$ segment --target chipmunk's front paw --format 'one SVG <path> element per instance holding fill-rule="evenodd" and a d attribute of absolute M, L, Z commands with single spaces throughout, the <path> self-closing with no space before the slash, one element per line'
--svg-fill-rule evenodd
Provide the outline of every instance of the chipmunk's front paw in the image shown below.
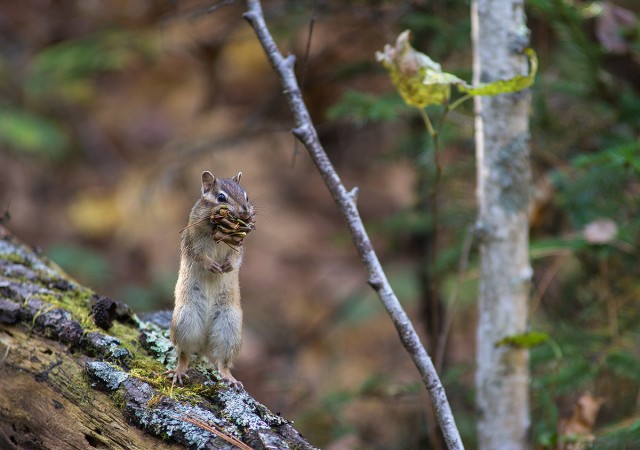
<path fill-rule="evenodd" d="M 221 268 L 224 273 L 227 273 L 232 271 L 233 270 L 233 266 L 230 260 L 228 259 L 227 258 L 223 264 L 222 264 Z"/>
<path fill-rule="evenodd" d="M 222 266 L 216 262 L 212 261 L 206 267 L 207 270 L 211 272 L 216 274 L 220 274 L 224 272 L 223 268 L 224 266 L 225 265 Z"/>

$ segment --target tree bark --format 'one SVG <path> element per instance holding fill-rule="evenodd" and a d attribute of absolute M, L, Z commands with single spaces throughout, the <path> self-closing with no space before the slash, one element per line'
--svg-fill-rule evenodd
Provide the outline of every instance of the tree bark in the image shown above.
<path fill-rule="evenodd" d="M 74 282 L 55 265 L 20 242 L 0 225 L 0 381 L 0 448 L 59 449 L 164 449 L 186 447 L 195 449 L 268 448 L 314 449 L 284 418 L 272 413 L 243 390 L 237 391 L 222 383 L 202 364 L 190 372 L 191 381 L 183 387 L 174 386 L 162 373 L 175 362 L 166 327 L 168 312 L 152 322 L 138 319 L 126 305 L 100 296 Z"/>
<path fill-rule="evenodd" d="M 527 326 L 528 293 L 532 271 L 529 263 L 527 214 L 529 201 L 530 180 L 528 115 L 530 104 L 530 93 L 525 91 L 517 93 L 475 98 L 475 120 L 478 182 L 477 193 L 479 204 L 478 231 L 480 244 L 481 270 L 477 340 L 477 370 L 476 374 L 478 417 L 478 441 L 480 450 L 501 449 L 523 449 L 528 447 L 529 413 L 528 386 L 529 379 L 528 350 L 496 345 L 503 337 L 524 333 Z M 474 49 L 474 84 L 510 78 L 527 72 L 527 61 L 522 52 L 528 41 L 523 0 L 472 0 L 472 29 Z"/>

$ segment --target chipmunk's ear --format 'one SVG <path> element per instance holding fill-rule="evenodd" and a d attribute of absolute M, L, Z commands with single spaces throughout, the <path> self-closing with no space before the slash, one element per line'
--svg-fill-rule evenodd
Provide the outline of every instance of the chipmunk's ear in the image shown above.
<path fill-rule="evenodd" d="M 202 195 L 203 195 L 212 190 L 214 185 L 215 185 L 216 179 L 214 175 L 212 173 L 208 171 L 204 171 L 202 174 Z"/>
<path fill-rule="evenodd" d="M 236 183 L 239 183 L 241 179 L 242 175 L 242 172 L 239 172 L 237 175 L 232 178 Z"/>

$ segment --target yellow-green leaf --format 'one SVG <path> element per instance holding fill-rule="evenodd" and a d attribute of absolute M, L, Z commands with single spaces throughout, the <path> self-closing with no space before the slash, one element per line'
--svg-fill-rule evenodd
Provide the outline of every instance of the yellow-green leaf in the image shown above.
<path fill-rule="evenodd" d="M 537 72 L 538 62 L 536 54 L 534 50 L 530 48 L 525 48 L 524 53 L 529 57 L 529 65 L 530 69 L 528 75 L 519 75 L 507 80 L 499 80 L 494 82 L 481 84 L 477 86 L 471 86 L 464 84 L 459 85 L 458 89 L 473 96 L 483 95 L 484 96 L 491 96 L 506 93 L 510 93 L 519 91 L 525 89 L 533 84 L 534 79 Z"/>
<path fill-rule="evenodd" d="M 533 331 L 525 333 L 514 335 L 507 336 L 502 339 L 495 344 L 496 347 L 503 346 L 509 346 L 517 348 L 530 348 L 541 344 L 545 342 L 549 339 L 549 334 L 542 332 Z"/>
<path fill-rule="evenodd" d="M 443 72 L 441 66 L 426 55 L 415 50 L 409 43 L 410 31 L 406 30 L 398 36 L 394 46 L 387 44 L 382 52 L 376 52 L 376 58 L 388 71 L 392 81 L 403 99 L 408 105 L 423 108 L 432 104 L 442 104 L 447 102 L 450 96 L 450 84 L 464 82 L 454 75 Z"/>
<path fill-rule="evenodd" d="M 415 50 L 409 43 L 410 31 L 405 29 L 398 37 L 394 45 L 385 45 L 383 52 L 376 52 L 376 58 L 390 74 L 391 80 L 406 104 L 420 108 L 435 104 L 446 104 L 450 97 L 451 85 L 456 86 L 460 91 L 473 96 L 482 95 L 489 96 L 519 91 L 528 87 L 533 83 L 538 67 L 537 57 L 533 49 L 528 48 L 523 51 L 529 58 L 529 73 L 525 75 L 519 75 L 507 80 L 500 80 L 475 86 L 469 85 L 463 80 L 452 74 L 443 71 L 440 64 L 432 60 L 429 56 Z"/>

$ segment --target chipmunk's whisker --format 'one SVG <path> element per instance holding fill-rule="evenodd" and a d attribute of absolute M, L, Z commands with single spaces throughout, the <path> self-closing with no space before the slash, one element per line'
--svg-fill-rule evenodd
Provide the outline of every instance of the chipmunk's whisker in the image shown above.
<path fill-rule="evenodd" d="M 209 217 L 205 217 L 205 218 L 199 220 L 188 225 L 183 228 L 180 232 L 181 233 L 190 228 L 194 226 L 210 219 Z"/>

